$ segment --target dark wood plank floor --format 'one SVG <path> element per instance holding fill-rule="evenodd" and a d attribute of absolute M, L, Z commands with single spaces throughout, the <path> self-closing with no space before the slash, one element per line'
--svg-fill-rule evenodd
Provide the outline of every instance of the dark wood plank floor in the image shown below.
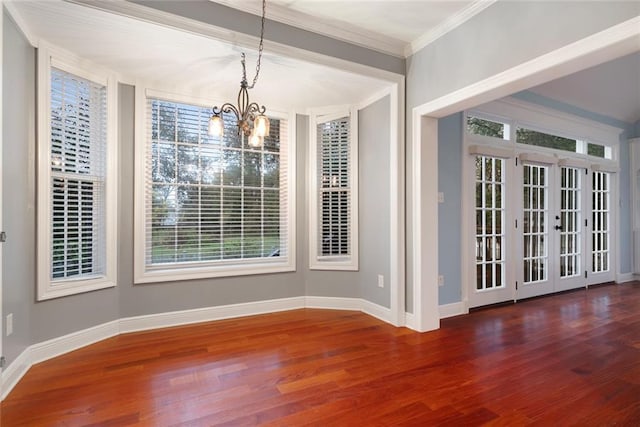
<path fill-rule="evenodd" d="M 630 284 L 602 286 L 480 311 L 443 321 L 441 330 L 422 334 L 391 326 L 361 313 L 307 309 L 119 336 L 34 366 L 1 405 L 1 426 L 129 426 L 190 426 L 267 424 L 287 426 L 457 425 L 640 425 L 640 282 Z"/>

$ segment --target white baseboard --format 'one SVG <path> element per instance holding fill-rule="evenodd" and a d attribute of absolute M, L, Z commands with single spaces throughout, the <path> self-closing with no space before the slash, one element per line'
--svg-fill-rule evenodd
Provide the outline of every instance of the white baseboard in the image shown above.
<path fill-rule="evenodd" d="M 381 306 L 367 300 L 361 299 L 361 311 L 369 315 L 385 322 L 393 324 L 391 316 L 391 309 L 386 307 Z"/>
<path fill-rule="evenodd" d="M 358 298 L 339 297 L 338 297 L 305 296 L 305 305 L 307 308 L 328 309 L 362 311 L 362 300 Z"/>
<path fill-rule="evenodd" d="M 0 401 L 4 399 L 27 372 L 32 365 L 114 336 L 124 333 L 219 320 L 305 308 L 316 308 L 360 311 L 391 324 L 391 310 L 366 300 L 355 298 L 310 297 L 296 297 L 219 306 L 123 318 L 63 336 L 32 345 L 24 350 L 2 373 Z"/>
<path fill-rule="evenodd" d="M 194 309 L 163 313 L 124 318 L 120 319 L 119 323 L 120 327 L 120 333 L 125 333 L 205 322 L 233 318 L 269 313 L 304 308 L 305 306 L 305 297 L 294 297 L 272 300 L 260 301 Z"/>
<path fill-rule="evenodd" d="M 30 346 L 30 364 L 32 365 L 55 357 L 111 337 L 119 335 L 119 321 L 115 320 L 110 322 L 99 325 L 49 340 Z"/>
<path fill-rule="evenodd" d="M 414 314 L 412 313 L 406 312 L 405 315 L 405 325 L 406 327 L 415 331 L 419 331 L 416 318 Z"/>
<path fill-rule="evenodd" d="M 2 373 L 2 392 L 0 396 L 0 401 L 4 399 L 26 373 L 32 365 L 31 360 L 31 348 L 27 347 Z"/>
<path fill-rule="evenodd" d="M 468 314 L 468 310 L 463 302 L 455 302 L 457 303 L 452 303 L 439 306 L 440 319 L 456 316 L 464 314 Z"/>
<path fill-rule="evenodd" d="M 637 275 L 634 275 L 634 273 L 626 273 L 622 274 L 618 274 L 616 279 L 616 283 L 623 283 L 632 281 L 637 280 Z"/>

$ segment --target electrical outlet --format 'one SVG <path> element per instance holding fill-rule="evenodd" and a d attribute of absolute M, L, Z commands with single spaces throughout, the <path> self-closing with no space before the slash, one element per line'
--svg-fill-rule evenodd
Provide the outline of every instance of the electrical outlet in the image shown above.
<path fill-rule="evenodd" d="M 444 277 L 443 275 L 439 275 L 438 278 L 438 286 L 442 287 L 444 284 Z"/>
<path fill-rule="evenodd" d="M 13 332 L 13 314 L 11 313 L 6 316 L 6 336 L 8 336 L 12 334 Z"/>
<path fill-rule="evenodd" d="M 438 202 L 440 203 L 444 203 L 444 194 L 443 192 L 439 192 L 438 195 Z"/>
<path fill-rule="evenodd" d="M 378 274 L 378 287 L 383 288 L 384 288 L 384 276 L 382 274 Z"/>

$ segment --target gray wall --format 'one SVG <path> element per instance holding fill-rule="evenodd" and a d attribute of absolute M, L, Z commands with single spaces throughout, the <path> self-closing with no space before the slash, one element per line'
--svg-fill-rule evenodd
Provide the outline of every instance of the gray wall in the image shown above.
<path fill-rule="evenodd" d="M 412 112 L 415 107 L 489 77 L 634 17 L 640 15 L 640 2 L 608 1 L 579 2 L 543 1 L 509 2 L 502 1 L 495 3 L 463 24 L 445 35 L 407 59 L 406 70 L 407 84 L 406 109 L 407 139 L 406 151 L 407 237 L 407 255 L 412 254 L 413 238 L 410 214 L 413 205 L 412 194 L 411 146 Z M 407 281 L 406 306 L 409 312 L 413 312 L 413 286 L 411 274 L 413 267 L 411 257 L 407 256 Z M 440 224 L 439 235 L 448 235 L 452 230 Z M 450 173 L 458 174 L 458 170 Z"/>
<path fill-rule="evenodd" d="M 439 230 L 438 242 L 439 266 L 439 274 L 444 276 L 444 285 L 439 288 L 439 305 L 461 301 L 461 263 L 462 249 L 461 245 L 462 205 L 462 123 L 462 112 L 438 120 L 438 191 L 444 193 L 444 202 L 439 204 L 438 210 Z"/>
<path fill-rule="evenodd" d="M 35 52 L 24 38 L 10 18 L 5 13 L 3 24 L 3 49 L 4 55 L 3 82 L 3 160 L 2 169 L 4 188 L 2 204 L 4 228 L 7 232 L 8 240 L 3 245 L 3 304 L 2 311 L 4 316 L 13 313 L 14 321 L 14 331 L 12 336 L 6 337 L 2 329 L 3 352 L 10 364 L 30 343 L 30 307 L 34 298 L 35 268 L 34 246 L 35 242 L 35 165 L 34 161 L 35 149 L 34 141 L 35 133 L 34 123 L 35 81 Z"/>
<path fill-rule="evenodd" d="M 359 248 L 360 252 L 359 291 L 360 297 L 385 307 L 390 307 L 390 216 L 390 164 L 389 160 L 390 142 L 390 128 L 389 124 L 390 110 L 390 97 L 386 96 L 360 111 L 358 117 L 359 153 Z M 377 274 L 384 275 L 384 288 L 377 287 Z"/>
<path fill-rule="evenodd" d="M 307 31 L 285 24 L 267 19 L 265 27 L 265 39 L 313 52 L 401 74 L 405 74 L 405 60 L 366 48 Z M 206 0 L 128 0 L 134 3 L 223 28 L 227 28 L 233 31 L 260 37 L 260 17 Z M 269 15 L 269 5 L 267 5 L 267 18 Z"/>

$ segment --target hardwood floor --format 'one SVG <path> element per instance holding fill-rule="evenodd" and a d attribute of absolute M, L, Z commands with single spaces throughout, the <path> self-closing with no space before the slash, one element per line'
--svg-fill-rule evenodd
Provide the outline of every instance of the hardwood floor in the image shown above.
<path fill-rule="evenodd" d="M 278 426 L 459 425 L 640 425 L 640 282 L 630 284 L 602 286 L 475 312 L 465 316 L 443 320 L 441 330 L 420 334 L 404 328 L 395 328 L 362 313 L 306 309 L 118 336 L 34 366 L 2 403 L 1 426 L 129 426 L 184 426 L 269 424 Z"/>

